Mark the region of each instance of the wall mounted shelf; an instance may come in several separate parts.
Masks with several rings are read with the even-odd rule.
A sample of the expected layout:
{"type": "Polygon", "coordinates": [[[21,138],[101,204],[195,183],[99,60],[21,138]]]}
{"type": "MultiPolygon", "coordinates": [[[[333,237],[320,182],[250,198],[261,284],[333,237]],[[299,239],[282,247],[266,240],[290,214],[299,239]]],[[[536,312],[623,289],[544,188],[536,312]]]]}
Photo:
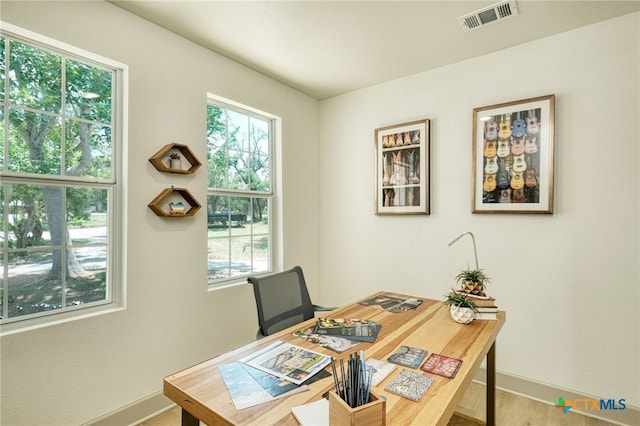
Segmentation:
{"type": "Polygon", "coordinates": [[[175,217],[194,216],[201,207],[197,200],[192,196],[186,188],[176,188],[172,186],[165,189],[152,201],[147,206],[157,215],[163,217],[175,217]]]}
{"type": "Polygon", "coordinates": [[[187,145],[176,143],[169,143],[163,147],[151,157],[148,159],[151,163],[158,171],[163,172],[183,174],[193,174],[201,166],[201,162],[196,158],[187,145]],[[178,152],[186,160],[188,168],[183,169],[184,164],[181,165],[180,168],[170,168],[170,155],[175,152],[178,152]]]}

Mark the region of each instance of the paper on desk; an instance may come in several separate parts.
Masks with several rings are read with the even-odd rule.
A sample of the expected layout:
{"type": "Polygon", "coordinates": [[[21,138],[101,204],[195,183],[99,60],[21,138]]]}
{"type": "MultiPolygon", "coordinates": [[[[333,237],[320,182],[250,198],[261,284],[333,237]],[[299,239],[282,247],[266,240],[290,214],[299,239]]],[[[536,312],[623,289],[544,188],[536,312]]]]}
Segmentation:
{"type": "Polygon", "coordinates": [[[329,405],[327,399],[323,398],[317,401],[292,408],[292,412],[298,422],[303,426],[329,426],[329,405]]]}
{"type": "Polygon", "coordinates": [[[281,341],[277,341],[272,344],[262,349],[257,352],[239,360],[239,361],[265,372],[297,384],[301,384],[314,375],[325,368],[331,362],[331,357],[324,355],[320,353],[281,341]]]}
{"type": "Polygon", "coordinates": [[[250,374],[241,363],[237,362],[219,365],[218,369],[225,384],[236,409],[239,410],[257,405],[300,392],[308,390],[308,386],[304,385],[295,387],[277,395],[273,395],[257,381],[255,377],[250,374]]]}

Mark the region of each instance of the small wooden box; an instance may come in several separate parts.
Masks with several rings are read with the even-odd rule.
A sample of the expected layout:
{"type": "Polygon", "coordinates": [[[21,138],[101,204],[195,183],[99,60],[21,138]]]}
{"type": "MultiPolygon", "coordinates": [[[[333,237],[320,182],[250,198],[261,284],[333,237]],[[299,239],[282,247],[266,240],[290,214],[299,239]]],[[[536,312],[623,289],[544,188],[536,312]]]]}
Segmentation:
{"type": "Polygon", "coordinates": [[[370,402],[361,406],[354,408],[350,407],[335,391],[329,393],[329,426],[386,426],[386,400],[382,398],[373,392],[370,392],[370,402]]]}

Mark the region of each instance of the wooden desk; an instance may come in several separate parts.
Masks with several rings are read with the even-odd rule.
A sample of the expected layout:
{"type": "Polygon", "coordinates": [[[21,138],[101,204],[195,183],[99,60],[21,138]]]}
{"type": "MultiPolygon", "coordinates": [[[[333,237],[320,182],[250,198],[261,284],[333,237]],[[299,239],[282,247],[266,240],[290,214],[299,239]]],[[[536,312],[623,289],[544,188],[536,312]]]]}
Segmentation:
{"type": "Polygon", "coordinates": [[[365,350],[365,356],[385,361],[401,344],[426,349],[431,353],[437,353],[464,360],[453,380],[421,372],[434,378],[434,382],[419,402],[414,402],[384,391],[384,387],[405,367],[400,366],[378,386],[371,388],[387,398],[387,423],[394,425],[446,425],[486,355],[487,358],[487,425],[495,425],[495,339],[505,321],[505,313],[501,311],[497,320],[474,321],[467,325],[458,324],[451,319],[448,308],[440,301],[425,299],[417,309],[399,313],[393,313],[383,310],[379,305],[363,306],[358,303],[377,295],[412,297],[393,293],[380,292],[326,314],[333,318],[354,318],[371,319],[381,324],[382,328],[375,343],[361,343],[350,350],[339,354],[293,336],[291,332],[314,325],[313,319],[258,341],[252,343],[172,375],[164,379],[164,394],[182,407],[182,422],[184,426],[197,426],[199,420],[210,426],[219,425],[298,425],[290,408],[321,399],[322,394],[334,386],[332,377],[326,378],[309,385],[311,390],[241,410],[236,410],[218,370],[218,365],[233,362],[277,340],[285,341],[339,358],[347,359],[350,353],[365,350]]]}

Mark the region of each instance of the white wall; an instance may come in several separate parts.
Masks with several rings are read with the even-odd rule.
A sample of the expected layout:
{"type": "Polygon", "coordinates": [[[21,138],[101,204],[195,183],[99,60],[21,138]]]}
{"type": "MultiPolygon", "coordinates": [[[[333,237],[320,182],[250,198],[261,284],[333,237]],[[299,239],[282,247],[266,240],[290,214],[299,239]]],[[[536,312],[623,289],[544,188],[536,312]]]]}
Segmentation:
{"type": "Polygon", "coordinates": [[[207,293],[205,289],[205,215],[171,223],[155,216],[145,205],[169,184],[186,185],[198,200],[205,200],[205,172],[189,176],[162,175],[152,168],[147,158],[171,140],[187,143],[201,160],[204,156],[205,93],[209,91],[283,117],[284,265],[302,264],[316,302],[337,305],[382,288],[440,299],[449,288],[457,271],[473,260],[470,241],[462,241],[449,249],[446,244],[461,232],[471,230],[477,235],[480,263],[494,279],[491,290],[509,316],[498,342],[499,371],[606,398],[622,398],[639,407],[639,199],[638,13],[515,48],[321,102],[317,102],[103,2],[2,2],[2,20],[130,65],[128,240],[128,310],[1,338],[1,423],[8,425],[67,425],[87,422],[161,390],[162,377],[253,339],[256,323],[253,296],[248,286],[207,293]],[[471,215],[471,114],[474,107],[556,93],[556,213],[552,215],[471,215]],[[411,217],[378,217],[373,215],[373,129],[420,118],[432,119],[432,215],[411,217]]]}
{"type": "Polygon", "coordinates": [[[252,289],[247,285],[215,292],[206,291],[206,215],[198,213],[195,217],[172,221],[158,217],[146,206],[161,190],[172,184],[186,187],[205,206],[206,202],[206,170],[200,169],[194,176],[157,173],[147,159],[168,142],[187,143],[201,161],[206,158],[205,133],[207,91],[282,117],[283,188],[287,195],[283,201],[284,231],[284,266],[302,264],[311,286],[318,278],[318,102],[263,76],[174,35],[105,2],[2,2],[2,20],[129,65],[130,74],[128,176],[128,304],[126,311],[1,337],[1,424],[5,425],[79,425],[160,391],[165,376],[255,339],[257,320],[252,289]]]}
{"type": "Polygon", "coordinates": [[[338,304],[383,289],[441,299],[451,286],[458,271],[474,262],[472,244],[468,238],[449,248],[446,244],[466,230],[476,233],[480,264],[494,280],[489,290],[507,313],[507,322],[497,341],[498,371],[603,398],[626,398],[628,404],[640,406],[639,276],[639,94],[639,17],[637,13],[478,58],[350,93],[321,102],[321,282],[325,302],[338,304]],[[555,209],[554,215],[483,215],[471,213],[471,186],[472,112],[474,108],[550,94],[556,94],[555,209]],[[374,128],[426,118],[431,119],[431,216],[374,216],[374,128]]]}

